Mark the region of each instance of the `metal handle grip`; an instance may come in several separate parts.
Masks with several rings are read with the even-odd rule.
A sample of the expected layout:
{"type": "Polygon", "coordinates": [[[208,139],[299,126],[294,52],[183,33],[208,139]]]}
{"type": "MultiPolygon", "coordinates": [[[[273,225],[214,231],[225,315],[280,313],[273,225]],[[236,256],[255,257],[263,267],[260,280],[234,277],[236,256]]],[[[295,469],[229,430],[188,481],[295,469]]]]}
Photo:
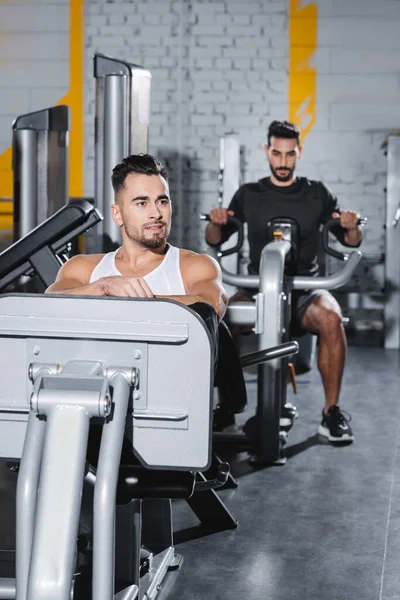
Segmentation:
{"type": "MultiPolygon", "coordinates": [[[[241,220],[233,216],[228,216],[227,225],[234,225],[237,230],[238,234],[238,238],[237,243],[233,246],[227,249],[223,250],[218,250],[217,254],[218,258],[222,258],[229,255],[239,252],[243,245],[244,239],[244,233],[243,224],[241,220]]],[[[210,215],[208,214],[201,214],[199,219],[206,221],[211,222],[210,215]]]]}

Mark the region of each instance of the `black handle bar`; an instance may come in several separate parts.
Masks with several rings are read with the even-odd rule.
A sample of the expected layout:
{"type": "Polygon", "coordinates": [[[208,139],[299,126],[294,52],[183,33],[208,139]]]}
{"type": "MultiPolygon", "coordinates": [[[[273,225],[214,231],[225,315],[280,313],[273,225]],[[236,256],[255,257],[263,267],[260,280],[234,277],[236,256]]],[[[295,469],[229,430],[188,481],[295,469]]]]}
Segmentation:
{"type": "MultiPolygon", "coordinates": [[[[333,218],[325,223],[323,230],[323,243],[324,251],[328,254],[338,259],[343,261],[348,259],[349,254],[336,250],[329,245],[329,234],[332,229],[340,224],[340,218],[333,218]]],[[[364,226],[367,222],[367,218],[359,218],[358,225],[364,226]]]]}
{"type": "MultiPolygon", "coordinates": [[[[238,239],[236,244],[230,248],[218,251],[218,257],[220,258],[239,252],[242,246],[244,239],[244,230],[242,221],[233,216],[228,216],[227,224],[234,225],[238,233],[238,239]]],[[[324,226],[323,231],[323,246],[326,253],[340,260],[347,260],[348,254],[336,250],[329,245],[329,233],[331,229],[340,224],[340,219],[330,219],[324,226]]],[[[209,214],[201,214],[199,219],[210,222],[211,220],[209,214]]],[[[367,218],[360,218],[358,221],[358,225],[364,226],[367,222],[367,218]]]]}
{"type": "Polygon", "coordinates": [[[240,361],[242,368],[260,364],[271,360],[283,358],[289,356],[296,355],[299,351],[299,344],[295,341],[291,341],[266,349],[249,353],[241,356],[240,361]]]}
{"type": "MultiPolygon", "coordinates": [[[[243,245],[244,239],[244,233],[243,224],[241,220],[233,216],[228,216],[227,224],[234,225],[237,230],[238,234],[238,238],[237,243],[233,246],[227,249],[218,251],[218,257],[221,258],[239,252],[243,245]]],[[[208,214],[201,214],[199,219],[206,221],[211,222],[210,215],[208,214]]]]}

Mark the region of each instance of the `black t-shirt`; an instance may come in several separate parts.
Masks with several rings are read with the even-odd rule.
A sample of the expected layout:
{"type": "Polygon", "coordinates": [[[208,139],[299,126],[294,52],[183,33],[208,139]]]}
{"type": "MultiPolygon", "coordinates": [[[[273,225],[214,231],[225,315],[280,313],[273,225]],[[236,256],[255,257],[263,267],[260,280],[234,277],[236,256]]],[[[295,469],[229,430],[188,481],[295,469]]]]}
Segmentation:
{"type": "MultiPolygon", "coordinates": [[[[323,183],[299,177],[289,186],[275,186],[268,177],[253,183],[248,183],[241,186],[235,194],[229,206],[237,218],[248,224],[248,238],[250,250],[250,256],[249,273],[258,273],[261,254],[263,248],[267,242],[267,224],[271,219],[279,217],[289,217],[295,219],[299,226],[300,233],[298,274],[305,275],[318,275],[317,253],[320,238],[319,233],[320,225],[330,220],[333,212],[340,212],[337,200],[323,183]]],[[[228,239],[236,229],[228,225],[222,228],[222,243],[228,239]]],[[[331,231],[344,246],[344,229],[339,226],[331,231]]]]}

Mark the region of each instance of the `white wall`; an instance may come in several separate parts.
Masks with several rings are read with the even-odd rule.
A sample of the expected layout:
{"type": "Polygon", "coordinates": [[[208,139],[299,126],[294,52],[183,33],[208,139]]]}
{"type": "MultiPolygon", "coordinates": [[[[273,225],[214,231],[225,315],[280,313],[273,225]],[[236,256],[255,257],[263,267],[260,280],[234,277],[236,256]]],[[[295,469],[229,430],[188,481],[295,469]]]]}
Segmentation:
{"type": "MultiPolygon", "coordinates": [[[[86,126],[87,130],[86,173],[86,193],[93,193],[93,111],[94,91],[91,56],[97,50],[138,63],[151,70],[153,77],[150,143],[150,151],[168,162],[171,172],[173,193],[180,213],[175,222],[184,227],[184,240],[189,247],[200,248],[203,242],[196,214],[213,206],[217,199],[219,139],[226,131],[237,131],[245,148],[245,181],[260,178],[268,172],[262,148],[268,123],[275,118],[286,118],[288,113],[289,8],[287,0],[224,0],[172,0],[126,1],[86,0],[86,126]]],[[[354,207],[370,218],[364,248],[368,254],[380,254],[384,249],[385,158],[380,146],[389,132],[400,127],[399,27],[400,3],[396,0],[317,0],[318,16],[318,48],[314,61],[317,71],[317,120],[306,140],[304,155],[298,172],[325,181],[338,196],[344,208],[354,207]]]]}
{"type": "Polygon", "coordinates": [[[11,131],[12,121],[19,115],[52,106],[65,94],[68,88],[69,66],[69,0],[24,0],[1,0],[0,5],[0,155],[10,146],[12,137],[11,131]]]}

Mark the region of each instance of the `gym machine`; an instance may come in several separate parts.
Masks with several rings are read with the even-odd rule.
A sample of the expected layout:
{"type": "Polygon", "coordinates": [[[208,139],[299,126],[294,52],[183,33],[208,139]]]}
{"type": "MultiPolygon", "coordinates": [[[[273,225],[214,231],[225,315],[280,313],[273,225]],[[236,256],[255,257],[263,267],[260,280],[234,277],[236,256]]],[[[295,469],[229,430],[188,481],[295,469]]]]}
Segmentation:
{"type": "Polygon", "coordinates": [[[96,80],[95,154],[95,205],[104,216],[103,230],[99,229],[99,237],[93,252],[107,252],[117,248],[121,243],[121,231],[112,219],[110,209],[114,201],[114,196],[111,181],[112,168],[128,155],[148,152],[148,136],[150,113],[151,72],[139,66],[97,53],[94,57],[94,76],[96,80]]]}
{"type": "MultiPolygon", "coordinates": [[[[228,305],[227,314],[229,322],[234,325],[254,326],[254,331],[257,335],[260,356],[269,348],[278,347],[289,338],[289,325],[292,290],[338,289],[349,281],[362,258],[362,253],[356,249],[348,254],[340,252],[329,246],[329,231],[338,225],[338,220],[333,219],[325,224],[323,234],[324,251],[343,261],[343,268],[329,277],[310,277],[295,275],[297,256],[297,224],[293,219],[277,218],[268,224],[270,237],[261,254],[260,275],[246,275],[231,273],[221,266],[223,282],[234,286],[255,289],[255,302],[239,302],[228,305]]],[[[282,453],[282,438],[280,424],[282,409],[285,404],[288,372],[287,357],[278,357],[258,363],[257,394],[257,406],[256,415],[245,424],[243,433],[214,433],[215,442],[238,444],[252,450],[254,454],[251,459],[253,465],[284,464],[286,460],[282,453]]],[[[243,227],[241,221],[230,216],[228,222],[235,226],[239,233],[237,244],[228,250],[214,250],[218,261],[228,252],[234,253],[239,251],[243,238],[243,227]]],[[[209,220],[208,215],[201,215],[202,220],[209,220]]],[[[359,224],[364,224],[366,220],[361,220],[359,224]]]]}
{"type": "Polygon", "coordinates": [[[62,105],[19,116],[13,123],[12,154],[14,195],[14,242],[23,237],[53,214],[68,202],[69,196],[68,173],[68,133],[70,129],[70,108],[62,105]]]}
{"type": "Polygon", "coordinates": [[[40,286],[46,288],[54,282],[59,269],[65,261],[70,245],[77,237],[102,221],[102,215],[87,200],[75,200],[64,206],[57,212],[2,252],[0,254],[0,291],[4,291],[9,286],[24,276],[37,276],[40,282],[40,286]]]}
{"type": "Polygon", "coordinates": [[[389,349],[400,349],[400,344],[400,229],[399,225],[400,215],[400,205],[399,201],[400,195],[400,136],[392,135],[388,137],[386,150],[387,156],[386,212],[385,280],[384,327],[384,348],[389,349]]]}
{"type": "MultiPolygon", "coordinates": [[[[227,208],[233,196],[241,184],[241,153],[240,142],[238,134],[232,132],[224,135],[220,140],[220,161],[218,178],[219,182],[218,201],[218,207],[227,208]]],[[[230,253],[226,253],[221,260],[224,267],[231,272],[245,272],[246,262],[245,250],[247,247],[247,240],[246,231],[244,231],[244,237],[241,248],[240,254],[230,253]]],[[[221,246],[221,250],[227,250],[231,245],[236,246],[237,242],[237,235],[235,232],[230,241],[221,246]]],[[[228,285],[226,289],[229,296],[234,294],[236,290],[233,286],[228,285]]]]}
{"type": "Polygon", "coordinates": [[[218,477],[214,481],[196,480],[196,474],[206,470],[210,464],[213,362],[209,333],[200,317],[189,308],[170,300],[121,299],[12,294],[0,296],[0,351],[4,359],[0,364],[0,457],[20,461],[16,504],[16,578],[0,579],[0,598],[24,600],[118,600],[153,599],[161,589],[168,573],[179,568],[181,561],[173,546],[170,498],[189,498],[197,493],[205,496],[224,483],[230,471],[226,463],[220,466],[218,477]],[[94,423],[103,428],[96,466],[88,464],[87,455],[90,426],[94,423]],[[123,443],[128,443],[136,460],[120,465],[123,443]]]}

